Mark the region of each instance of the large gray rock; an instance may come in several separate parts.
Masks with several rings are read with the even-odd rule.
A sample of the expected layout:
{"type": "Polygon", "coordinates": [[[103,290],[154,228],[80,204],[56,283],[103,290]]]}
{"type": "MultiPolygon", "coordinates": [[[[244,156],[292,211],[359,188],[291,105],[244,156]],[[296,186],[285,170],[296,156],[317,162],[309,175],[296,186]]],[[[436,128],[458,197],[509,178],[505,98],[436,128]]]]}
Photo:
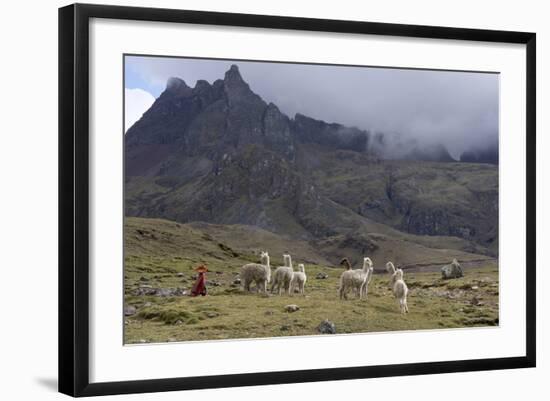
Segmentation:
{"type": "Polygon", "coordinates": [[[290,313],[298,311],[300,309],[299,306],[298,306],[294,304],[290,304],[285,306],[285,311],[290,313]]]}
{"type": "Polygon", "coordinates": [[[334,324],[335,323],[333,323],[327,319],[320,323],[320,324],[317,329],[322,334],[336,334],[336,328],[334,324]]]}
{"type": "Polygon", "coordinates": [[[134,306],[130,305],[128,305],[124,307],[124,315],[127,316],[132,316],[136,314],[137,310],[134,306]]]}
{"type": "Polygon", "coordinates": [[[454,259],[452,263],[447,265],[443,266],[441,270],[443,280],[444,279],[450,279],[459,278],[464,276],[463,271],[460,265],[456,259],[454,259]]]}
{"type": "Polygon", "coordinates": [[[155,289],[150,286],[140,286],[140,287],[136,289],[133,291],[133,295],[138,296],[148,296],[155,295],[156,291],[156,289],[155,289]]]}

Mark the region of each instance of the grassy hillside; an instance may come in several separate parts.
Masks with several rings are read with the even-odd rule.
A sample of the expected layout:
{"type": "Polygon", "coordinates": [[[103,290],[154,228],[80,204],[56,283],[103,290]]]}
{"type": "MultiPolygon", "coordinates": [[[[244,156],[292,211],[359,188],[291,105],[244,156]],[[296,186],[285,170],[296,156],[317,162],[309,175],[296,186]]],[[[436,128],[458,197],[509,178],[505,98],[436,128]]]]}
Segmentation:
{"type": "MultiPolygon", "coordinates": [[[[351,295],[349,300],[344,302],[337,299],[338,279],[342,270],[333,266],[328,259],[318,255],[308,243],[286,239],[259,229],[242,226],[216,226],[196,223],[191,225],[153,219],[127,218],[125,225],[125,305],[136,309],[125,320],[125,342],[130,343],[232,338],[244,338],[318,334],[316,328],[323,319],[330,319],[335,325],[338,333],[498,325],[498,268],[494,261],[488,260],[478,267],[467,270],[464,278],[442,282],[439,273],[406,272],[405,277],[410,289],[409,304],[410,314],[403,316],[398,313],[397,303],[390,293],[387,274],[376,274],[369,288],[368,301],[358,301],[351,295]],[[287,250],[293,255],[295,264],[304,261],[308,277],[305,296],[269,296],[243,293],[239,285],[234,283],[242,264],[257,260],[258,249],[267,249],[270,253],[273,267],[282,264],[282,253],[287,250]],[[194,280],[194,267],[199,263],[205,263],[209,266],[208,281],[209,296],[194,298],[180,295],[170,296],[170,292],[179,289],[178,295],[190,290],[194,280]],[[285,312],[285,306],[289,304],[297,304],[301,309],[293,313],[285,312]],[[159,290],[169,296],[141,295],[159,290]],[[327,279],[315,279],[318,273],[327,274],[327,279]]],[[[386,261],[374,258],[375,265],[380,266],[386,261]]]]}
{"type": "MultiPolygon", "coordinates": [[[[296,167],[264,150],[253,157],[246,152],[236,161],[225,161],[226,165],[214,174],[205,170],[211,167],[205,159],[193,159],[195,166],[186,168],[187,175],[177,176],[126,177],[126,211],[129,216],[156,217],[183,222],[199,220],[217,224],[238,224],[256,227],[301,241],[308,240],[313,248],[321,251],[326,244],[333,244],[349,235],[362,237],[365,242],[376,243],[387,239],[399,242],[391,247],[401,246],[400,241],[412,242],[423,247],[458,250],[463,252],[494,257],[498,256],[498,168],[491,165],[460,163],[440,163],[409,161],[381,161],[368,155],[350,151],[330,152],[310,145],[305,151],[300,145],[296,167]]],[[[364,250],[362,243],[342,245],[359,261],[364,250]]],[[[420,249],[416,249],[410,256],[425,253],[420,249]]],[[[393,256],[382,252],[380,256],[384,258],[393,256]]],[[[403,263],[418,263],[407,259],[403,263]]]]}

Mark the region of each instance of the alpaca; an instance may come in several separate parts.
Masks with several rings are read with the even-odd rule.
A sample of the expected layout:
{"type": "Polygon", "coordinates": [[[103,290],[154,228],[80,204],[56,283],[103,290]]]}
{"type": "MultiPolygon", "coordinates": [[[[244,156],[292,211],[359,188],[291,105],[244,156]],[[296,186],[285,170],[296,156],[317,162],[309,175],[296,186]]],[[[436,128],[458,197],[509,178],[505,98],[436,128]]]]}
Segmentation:
{"type": "Polygon", "coordinates": [[[341,266],[345,266],[343,267],[347,270],[352,270],[351,264],[347,258],[343,258],[340,263],[341,266]]]}
{"type": "Polygon", "coordinates": [[[295,288],[298,288],[300,294],[304,295],[304,289],[307,278],[305,271],[305,269],[304,264],[299,264],[298,267],[298,272],[294,272],[293,275],[290,285],[290,295],[294,294],[295,290],[295,288]]]}
{"type": "Polygon", "coordinates": [[[254,281],[259,292],[261,291],[267,294],[267,284],[271,279],[271,274],[270,261],[268,253],[261,251],[261,263],[250,263],[245,265],[241,268],[241,272],[240,276],[243,283],[244,289],[246,291],[250,291],[250,284],[254,281]]]}
{"type": "Polygon", "coordinates": [[[390,275],[390,280],[389,285],[392,290],[395,282],[396,276],[395,274],[397,270],[402,270],[400,269],[396,269],[394,265],[391,261],[390,261],[386,263],[386,270],[390,275]]]}
{"type": "Polygon", "coordinates": [[[395,275],[393,287],[393,294],[397,299],[399,303],[400,311],[403,314],[409,312],[407,302],[408,287],[407,286],[403,279],[403,270],[398,268],[392,276],[392,280],[395,275]]]}
{"type": "Polygon", "coordinates": [[[391,261],[388,261],[386,264],[386,268],[387,272],[391,275],[393,275],[394,272],[395,274],[396,269],[394,265],[391,261]]]}
{"type": "MultiPolygon", "coordinates": [[[[373,271],[373,264],[370,258],[365,257],[363,263],[363,269],[348,270],[344,271],[341,276],[340,279],[339,295],[340,299],[347,299],[347,292],[351,289],[355,290],[361,300],[367,297],[368,287],[373,271]]],[[[349,266],[349,262],[345,259],[345,260],[349,266]]]]}
{"type": "Polygon", "coordinates": [[[274,278],[271,290],[273,294],[276,290],[280,296],[282,291],[286,292],[290,295],[290,284],[292,280],[294,274],[292,264],[291,256],[287,253],[283,254],[284,261],[284,265],[277,268],[274,273],[274,278]]]}
{"type": "MultiPolygon", "coordinates": [[[[343,266],[346,271],[352,270],[352,267],[348,259],[347,258],[343,258],[340,262],[340,266],[343,266]]],[[[358,293],[356,287],[354,290],[356,294],[358,293]]]]}

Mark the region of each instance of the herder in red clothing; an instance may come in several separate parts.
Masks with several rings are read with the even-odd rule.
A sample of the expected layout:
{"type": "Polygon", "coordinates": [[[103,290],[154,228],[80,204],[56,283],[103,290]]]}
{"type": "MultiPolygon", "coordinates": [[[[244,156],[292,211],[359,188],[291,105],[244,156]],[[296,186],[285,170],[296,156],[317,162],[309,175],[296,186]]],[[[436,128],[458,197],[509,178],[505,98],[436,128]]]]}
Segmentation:
{"type": "Polygon", "coordinates": [[[194,269],[199,273],[197,279],[191,290],[191,296],[195,297],[196,296],[200,295],[204,296],[207,295],[206,282],[206,274],[205,274],[208,270],[206,266],[201,264],[201,265],[194,269]]]}

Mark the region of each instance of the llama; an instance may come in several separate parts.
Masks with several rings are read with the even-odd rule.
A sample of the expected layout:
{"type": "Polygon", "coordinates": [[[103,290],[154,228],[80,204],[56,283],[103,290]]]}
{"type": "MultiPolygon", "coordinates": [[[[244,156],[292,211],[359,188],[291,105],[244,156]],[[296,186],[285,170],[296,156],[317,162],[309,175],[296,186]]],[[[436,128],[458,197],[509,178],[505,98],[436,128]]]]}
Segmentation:
{"type": "Polygon", "coordinates": [[[340,263],[341,266],[344,266],[345,270],[352,270],[351,264],[347,258],[343,258],[340,263]]]}
{"type": "MultiPolygon", "coordinates": [[[[355,290],[356,294],[358,294],[360,300],[367,297],[368,289],[368,284],[373,273],[373,264],[370,258],[365,257],[363,263],[363,269],[348,270],[344,271],[341,276],[340,279],[339,295],[340,299],[347,299],[347,292],[351,289],[355,290]]],[[[350,263],[345,258],[342,262],[346,261],[348,266],[350,263]]]]}
{"type": "Polygon", "coordinates": [[[392,275],[395,273],[396,269],[394,265],[391,261],[388,261],[386,264],[386,269],[389,274],[392,275]]]}
{"type": "Polygon", "coordinates": [[[392,280],[395,276],[393,287],[393,294],[397,299],[399,303],[400,311],[403,314],[409,312],[407,302],[408,287],[407,286],[403,279],[403,270],[398,268],[392,276],[392,280]]]}
{"type": "Polygon", "coordinates": [[[305,269],[304,264],[299,264],[298,267],[298,271],[293,273],[293,276],[290,285],[290,295],[294,294],[295,290],[295,288],[298,288],[300,294],[304,295],[304,289],[307,278],[305,271],[305,269]]]}
{"type": "Polygon", "coordinates": [[[274,278],[273,283],[270,291],[274,294],[277,290],[280,296],[282,291],[284,291],[290,294],[290,284],[294,275],[291,258],[290,254],[286,253],[283,255],[284,261],[284,265],[277,268],[274,273],[274,278]]]}
{"type": "Polygon", "coordinates": [[[393,291],[394,284],[396,279],[396,275],[395,274],[397,270],[402,270],[400,269],[396,269],[394,265],[391,261],[390,261],[386,263],[386,270],[390,275],[390,279],[389,286],[393,291]]]}
{"type": "Polygon", "coordinates": [[[250,263],[243,266],[242,265],[240,277],[243,283],[244,289],[246,291],[250,291],[250,284],[254,281],[259,292],[261,291],[267,294],[267,284],[271,279],[271,274],[270,261],[268,253],[261,251],[261,263],[250,263]]]}

